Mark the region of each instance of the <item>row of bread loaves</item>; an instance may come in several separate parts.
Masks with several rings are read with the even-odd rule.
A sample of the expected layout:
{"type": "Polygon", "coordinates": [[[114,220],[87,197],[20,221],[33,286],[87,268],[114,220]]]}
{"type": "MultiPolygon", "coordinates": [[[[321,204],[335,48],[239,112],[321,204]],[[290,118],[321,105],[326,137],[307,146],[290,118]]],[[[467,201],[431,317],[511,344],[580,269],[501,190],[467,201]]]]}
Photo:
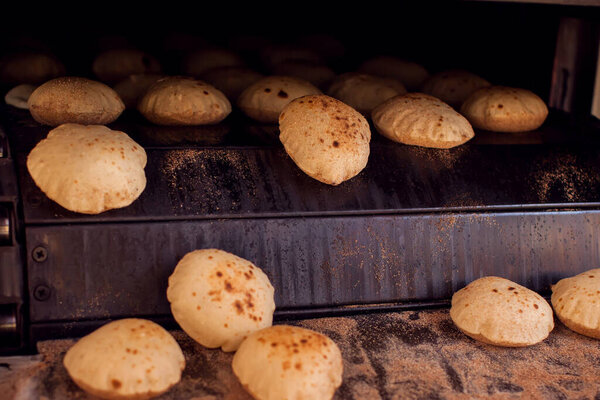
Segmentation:
{"type": "MultiPolygon", "coordinates": [[[[330,338],[318,332],[298,327],[283,325],[271,326],[275,306],[273,288],[264,272],[249,261],[216,248],[191,251],[182,258],[169,278],[167,295],[174,318],[188,335],[203,346],[236,352],[232,360],[232,369],[242,385],[257,400],[304,398],[309,399],[331,399],[342,381],[343,366],[340,350],[330,338]]],[[[125,319],[109,323],[81,339],[68,350],[64,358],[64,365],[74,382],[82,389],[101,398],[112,399],[129,399],[150,398],[165,392],[180,381],[186,363],[177,342],[161,327],[149,321],[138,319],[125,319]]]]}
{"type": "Polygon", "coordinates": [[[552,286],[551,307],[545,299],[535,292],[504,278],[496,277],[486,277],[475,280],[453,295],[450,315],[456,326],[465,334],[477,340],[493,345],[509,347],[522,347],[536,344],[545,339],[554,327],[553,308],[559,320],[572,330],[583,335],[600,339],[600,269],[594,269],[569,278],[564,278],[552,286]]]}

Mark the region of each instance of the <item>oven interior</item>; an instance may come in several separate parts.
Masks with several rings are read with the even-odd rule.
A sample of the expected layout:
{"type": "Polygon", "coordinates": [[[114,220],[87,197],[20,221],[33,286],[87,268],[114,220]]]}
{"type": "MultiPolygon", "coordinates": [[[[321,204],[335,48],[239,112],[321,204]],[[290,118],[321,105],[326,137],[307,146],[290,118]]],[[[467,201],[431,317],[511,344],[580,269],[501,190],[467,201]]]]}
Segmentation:
{"type": "Polygon", "coordinates": [[[238,51],[250,67],[269,75],[259,55],[266,44],[322,44],[328,65],[337,73],[353,71],[364,59],[385,54],[416,61],[432,72],[461,68],[478,74],[494,84],[526,88],[538,94],[550,107],[549,117],[540,129],[526,133],[496,133],[478,130],[473,141],[449,150],[421,148],[394,143],[373,132],[369,162],[363,173],[335,188],[311,179],[296,168],[278,140],[278,126],[253,122],[237,109],[217,126],[163,127],[150,124],[134,110],[127,110],[109,127],[126,132],[148,151],[147,189],[131,206],[92,216],[69,212],[45,197],[28,174],[25,165],[27,154],[50,130],[34,121],[28,112],[2,104],[0,108],[0,331],[3,353],[32,349],[37,340],[81,335],[114,318],[140,316],[174,327],[165,293],[168,277],[180,257],[197,248],[221,248],[253,261],[266,272],[276,289],[276,320],[448,305],[453,292],[478,277],[498,274],[548,296],[551,283],[594,267],[600,262],[600,187],[599,120],[591,114],[598,54],[599,9],[583,1],[550,4],[476,1],[422,2],[358,6],[309,3],[282,6],[193,5],[176,3],[164,8],[109,5],[93,12],[81,11],[78,18],[54,8],[35,13],[20,9],[1,29],[0,47],[5,54],[22,49],[50,51],[66,64],[67,74],[94,78],[90,66],[100,50],[125,46],[139,48],[159,58],[166,75],[180,75],[182,59],[192,50],[212,45],[238,51]],[[334,38],[343,51],[326,48],[318,38],[334,38]]]}

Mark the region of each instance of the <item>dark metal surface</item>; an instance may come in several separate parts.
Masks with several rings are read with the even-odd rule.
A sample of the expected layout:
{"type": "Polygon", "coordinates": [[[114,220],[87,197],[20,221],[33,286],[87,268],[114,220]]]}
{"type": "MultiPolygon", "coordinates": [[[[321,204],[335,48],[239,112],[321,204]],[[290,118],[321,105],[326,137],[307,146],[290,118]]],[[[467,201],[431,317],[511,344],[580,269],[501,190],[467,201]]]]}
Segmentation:
{"type": "MultiPolygon", "coordinates": [[[[37,187],[26,171],[25,162],[27,152],[20,151],[18,161],[26,224],[42,224],[256,217],[395,213],[573,207],[600,207],[600,154],[596,137],[582,135],[555,116],[539,131],[522,134],[498,134],[479,132],[473,141],[457,148],[446,150],[422,148],[395,143],[381,137],[374,131],[368,166],[356,177],[334,188],[306,176],[292,161],[278,142],[276,126],[245,125],[246,129],[212,145],[171,142],[160,146],[146,142],[148,158],[146,172],[148,183],[142,195],[130,206],[96,215],[87,215],[70,212],[47,198],[37,187]]],[[[20,125],[15,131],[21,146],[33,146],[32,136],[44,136],[49,128],[37,127],[29,128],[20,125]]],[[[127,130],[135,139],[142,126],[132,122],[127,130]]],[[[162,128],[165,140],[170,128],[162,128]]]]}
{"type": "Polygon", "coordinates": [[[299,218],[274,218],[115,224],[95,224],[28,227],[27,247],[45,246],[49,254],[42,264],[29,259],[30,322],[67,321],[114,318],[131,315],[169,315],[170,309],[165,295],[168,278],[178,261],[189,251],[201,248],[220,248],[251,260],[265,271],[275,288],[276,304],[279,310],[295,310],[299,313],[310,313],[311,309],[352,304],[446,300],[458,289],[474,279],[487,275],[499,275],[543,293],[559,279],[597,266],[600,262],[600,210],[551,212],[411,215],[299,218]],[[48,298],[36,299],[33,293],[41,284],[51,290],[48,298]]]}

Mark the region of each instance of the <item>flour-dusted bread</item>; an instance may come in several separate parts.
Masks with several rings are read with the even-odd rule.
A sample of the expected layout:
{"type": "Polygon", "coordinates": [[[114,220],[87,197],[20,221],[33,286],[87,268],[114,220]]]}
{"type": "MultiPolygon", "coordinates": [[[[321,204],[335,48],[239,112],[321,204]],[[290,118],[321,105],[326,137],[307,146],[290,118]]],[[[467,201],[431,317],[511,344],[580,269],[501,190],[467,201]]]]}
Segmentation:
{"type": "Polygon", "coordinates": [[[197,50],[187,55],[184,61],[183,67],[183,71],[187,76],[199,77],[206,72],[214,68],[231,67],[241,67],[245,66],[245,62],[241,56],[230,50],[222,48],[215,48],[210,47],[198,50],[197,50]]]}
{"type": "Polygon", "coordinates": [[[290,76],[305,80],[320,88],[328,85],[331,80],[335,77],[335,72],[329,67],[323,64],[299,60],[293,60],[289,61],[285,61],[273,67],[273,70],[276,75],[286,76],[290,76]]]}
{"type": "Polygon", "coordinates": [[[33,52],[20,52],[7,55],[0,59],[0,83],[12,85],[16,85],[25,83],[32,84],[40,84],[54,78],[65,75],[65,67],[57,58],[50,54],[33,52]]]}
{"type": "Polygon", "coordinates": [[[161,72],[161,66],[158,60],[151,55],[137,49],[111,49],[100,53],[94,60],[92,66],[93,72],[98,79],[106,83],[114,84],[134,74],[149,74],[161,72]]]}
{"type": "Polygon", "coordinates": [[[221,347],[223,351],[235,351],[243,340],[254,332],[271,325],[275,308],[274,289],[267,276],[262,270],[249,261],[222,250],[214,249],[204,249],[193,251],[185,255],[178,263],[168,282],[167,296],[174,318],[185,332],[197,342],[209,348],[221,347]]]}
{"type": "Polygon", "coordinates": [[[309,82],[298,78],[283,76],[268,76],[254,83],[243,91],[237,100],[238,107],[249,117],[257,121],[267,123],[276,123],[283,108],[296,98],[308,95],[321,94],[321,91],[315,86],[309,82]]]}
{"type": "Polygon", "coordinates": [[[125,400],[130,399],[149,399],[167,391],[180,381],[182,372],[185,366],[185,358],[177,342],[163,327],[149,320],[131,318],[114,321],[104,325],[78,341],[66,352],[63,363],[69,375],[78,386],[85,391],[100,398],[125,400]]]}
{"type": "Polygon", "coordinates": [[[458,110],[462,104],[472,93],[481,88],[491,86],[488,81],[473,73],[463,70],[449,70],[437,73],[428,78],[422,86],[421,91],[437,98],[448,104],[458,110]]]}
{"type": "Polygon", "coordinates": [[[493,345],[509,347],[521,347],[533,345],[545,339],[554,327],[553,314],[552,309],[546,300],[535,292],[504,278],[490,276],[475,280],[453,295],[450,313],[452,320],[461,331],[474,339],[493,345]]]}
{"type": "Polygon", "coordinates": [[[572,330],[583,335],[598,339],[600,339],[600,269],[593,269],[571,277],[562,279],[552,286],[552,291],[551,302],[555,312],[560,321],[572,330]]]}
{"type": "Polygon", "coordinates": [[[312,178],[331,185],[337,185],[355,176],[363,170],[367,163],[370,151],[369,145],[371,134],[368,122],[362,115],[349,106],[331,97],[324,95],[311,95],[299,98],[291,102],[282,112],[279,117],[280,139],[287,153],[300,169],[312,178]]]}
{"type": "Polygon", "coordinates": [[[211,84],[224,93],[231,102],[235,102],[241,93],[248,87],[264,77],[261,73],[246,67],[240,67],[234,66],[232,67],[223,67],[213,68],[200,75],[201,79],[211,84]]]}
{"type": "Polygon", "coordinates": [[[548,114],[548,108],[542,99],[531,91],[525,89],[500,86],[490,86],[475,91],[463,103],[460,111],[471,123],[474,127],[490,131],[505,132],[522,132],[537,129],[543,124],[548,114]]]}
{"type": "Polygon", "coordinates": [[[292,399],[317,399],[324,400],[331,399],[342,382],[343,366],[341,353],[337,345],[328,337],[316,331],[293,326],[277,325],[259,331],[251,335],[243,342],[233,358],[232,367],[233,371],[245,389],[257,400],[292,399]]]}
{"type": "Polygon", "coordinates": [[[401,143],[419,146],[437,148],[451,148],[462,144],[474,137],[473,129],[467,120],[448,105],[438,99],[431,96],[419,93],[410,93],[405,95],[394,97],[377,106],[372,112],[372,120],[378,132],[391,140],[401,143]]]}
{"type": "Polygon", "coordinates": [[[64,124],[50,131],[46,139],[39,142],[29,154],[27,160],[27,168],[35,183],[49,198],[68,210],[88,214],[97,214],[107,210],[128,206],[142,193],[146,184],[144,169],[147,160],[145,151],[125,133],[112,130],[104,126],[94,125],[64,124]]]}
{"type": "Polygon", "coordinates": [[[364,115],[369,115],[374,108],[385,101],[395,96],[405,94],[407,90],[401,82],[390,78],[382,78],[377,76],[361,73],[349,72],[337,76],[331,84],[327,92],[327,94],[349,105],[364,115]]]}
{"type": "Polygon", "coordinates": [[[133,74],[118,82],[113,88],[120,97],[128,109],[135,109],[139,100],[153,84],[163,77],[161,74],[133,74]]]}
{"type": "Polygon", "coordinates": [[[68,123],[91,125],[95,124],[104,125],[115,121],[121,114],[125,107],[123,102],[115,91],[103,83],[79,77],[60,77],[49,81],[38,87],[31,95],[28,100],[29,111],[35,120],[43,124],[53,126],[68,123]]]}
{"type": "Polygon", "coordinates": [[[28,100],[31,95],[36,88],[36,86],[28,84],[22,84],[17,86],[16,86],[7,92],[5,96],[5,100],[6,104],[10,105],[17,108],[24,109],[29,109],[28,100]]]}
{"type": "Polygon", "coordinates": [[[391,56],[378,56],[365,61],[357,68],[362,72],[378,76],[397,79],[402,82],[409,91],[414,91],[418,89],[429,76],[429,72],[421,65],[414,62],[391,56]]]}
{"type": "Polygon", "coordinates": [[[187,77],[168,77],[159,80],[149,88],[138,102],[138,109],[141,114],[152,123],[159,125],[202,125],[219,123],[231,113],[231,104],[223,93],[208,83],[187,77]]]}

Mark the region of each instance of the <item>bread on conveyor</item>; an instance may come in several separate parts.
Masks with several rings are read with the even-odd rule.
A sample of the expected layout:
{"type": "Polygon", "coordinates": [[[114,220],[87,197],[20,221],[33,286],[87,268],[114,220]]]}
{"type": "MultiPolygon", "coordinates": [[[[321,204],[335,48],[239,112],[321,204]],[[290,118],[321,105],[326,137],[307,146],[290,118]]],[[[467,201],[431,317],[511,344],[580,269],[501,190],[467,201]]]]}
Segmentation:
{"type": "Polygon", "coordinates": [[[53,126],[68,123],[72,123],[89,125],[96,124],[104,125],[115,121],[123,111],[125,107],[118,94],[112,89],[103,83],[80,77],[60,77],[49,81],[38,87],[29,97],[28,104],[31,115],[37,121],[43,124],[53,126]]]}
{"type": "Polygon", "coordinates": [[[286,399],[331,399],[342,382],[343,365],[340,349],[330,338],[318,332],[300,327],[284,325],[277,325],[259,331],[251,335],[243,342],[233,358],[232,367],[234,373],[247,391],[257,400],[286,399]]]}
{"type": "Polygon", "coordinates": [[[146,399],[157,396],[167,391],[180,381],[182,372],[185,366],[185,358],[177,342],[163,327],[149,320],[131,318],[110,322],[77,341],[65,354],[63,363],[68,373],[75,383],[86,392],[104,399],[146,399]]]}
{"type": "Polygon", "coordinates": [[[512,281],[499,277],[489,276],[475,280],[462,289],[453,294],[450,315],[456,326],[464,333],[474,339],[493,345],[509,347],[522,347],[532,345],[542,341],[547,337],[554,327],[553,312],[547,301],[537,293],[512,281]]]}
{"type": "Polygon", "coordinates": [[[473,73],[463,70],[448,70],[434,74],[426,80],[421,89],[423,93],[436,97],[456,109],[460,109],[460,107],[470,94],[479,89],[491,85],[488,81],[473,73]]]}
{"type": "Polygon", "coordinates": [[[500,86],[490,86],[475,91],[468,97],[462,105],[460,111],[471,123],[476,128],[501,132],[522,132],[537,129],[543,124],[548,114],[548,108],[542,99],[534,93],[525,89],[500,86]]]}
{"type": "Polygon", "coordinates": [[[428,71],[421,65],[414,62],[391,56],[377,56],[365,61],[359,66],[358,71],[378,76],[397,79],[402,82],[409,91],[417,90],[429,76],[428,71]]]}
{"type": "Polygon", "coordinates": [[[287,153],[300,169],[313,178],[327,184],[337,185],[355,176],[364,169],[367,163],[370,151],[369,145],[371,136],[369,125],[365,118],[357,111],[340,101],[325,95],[312,95],[298,98],[290,103],[281,113],[279,117],[280,139],[287,153]]]}
{"type": "Polygon", "coordinates": [[[168,77],[159,80],[149,88],[138,103],[138,111],[147,119],[154,124],[175,126],[182,125],[199,125],[219,123],[231,113],[231,105],[228,99],[222,92],[206,82],[186,77],[168,77]]]}
{"type": "Polygon", "coordinates": [[[401,143],[419,146],[437,148],[451,148],[462,144],[474,137],[474,132],[468,121],[451,107],[437,98],[421,93],[410,93],[405,95],[393,97],[375,108],[372,113],[372,120],[378,132],[389,139],[401,143]]]}
{"type": "Polygon", "coordinates": [[[168,281],[167,296],[174,318],[185,332],[196,341],[206,347],[213,348],[221,347],[223,351],[235,351],[243,340],[254,332],[271,325],[275,308],[274,289],[267,276],[262,270],[249,261],[228,252],[216,249],[203,249],[193,251],[185,255],[178,263],[168,281]]]}
{"type": "Polygon", "coordinates": [[[600,269],[593,269],[571,277],[562,279],[552,286],[552,291],[551,302],[557,316],[562,323],[572,330],[583,335],[598,339],[600,339],[600,269]]]}
{"type": "Polygon", "coordinates": [[[24,109],[29,109],[28,100],[31,95],[36,88],[36,86],[28,84],[22,84],[17,86],[16,86],[8,91],[5,96],[5,100],[6,104],[10,105],[17,108],[24,109]]]}
{"type": "Polygon", "coordinates": [[[46,139],[39,142],[29,154],[27,160],[27,168],[36,185],[52,200],[68,210],[88,214],[97,214],[107,210],[129,206],[142,192],[147,184],[144,169],[147,160],[145,151],[125,133],[112,130],[104,126],[94,125],[64,124],[50,131],[46,139]]]}
{"type": "Polygon", "coordinates": [[[100,53],[94,60],[92,66],[93,72],[98,79],[106,83],[114,84],[134,74],[159,73],[162,69],[158,60],[149,54],[137,49],[111,49],[100,53]]]}
{"type": "Polygon", "coordinates": [[[305,80],[297,78],[285,76],[270,76],[257,81],[242,92],[237,101],[239,108],[249,117],[260,122],[269,123],[276,123],[283,108],[296,98],[308,95],[321,94],[321,92],[316,86],[305,80]]]}
{"type": "Polygon", "coordinates": [[[159,74],[133,74],[118,82],[113,88],[118,94],[128,109],[135,109],[139,100],[154,83],[164,77],[159,74]]]}
{"type": "Polygon", "coordinates": [[[0,59],[0,83],[15,85],[24,83],[35,84],[40,84],[54,78],[61,76],[65,74],[65,67],[57,58],[50,54],[33,52],[20,52],[7,55],[0,59]]]}
{"type": "Polygon", "coordinates": [[[337,76],[331,84],[327,92],[327,94],[349,105],[364,115],[370,116],[371,111],[377,106],[392,97],[406,93],[406,89],[400,81],[390,78],[382,78],[377,76],[361,73],[349,72],[337,76]]]}

